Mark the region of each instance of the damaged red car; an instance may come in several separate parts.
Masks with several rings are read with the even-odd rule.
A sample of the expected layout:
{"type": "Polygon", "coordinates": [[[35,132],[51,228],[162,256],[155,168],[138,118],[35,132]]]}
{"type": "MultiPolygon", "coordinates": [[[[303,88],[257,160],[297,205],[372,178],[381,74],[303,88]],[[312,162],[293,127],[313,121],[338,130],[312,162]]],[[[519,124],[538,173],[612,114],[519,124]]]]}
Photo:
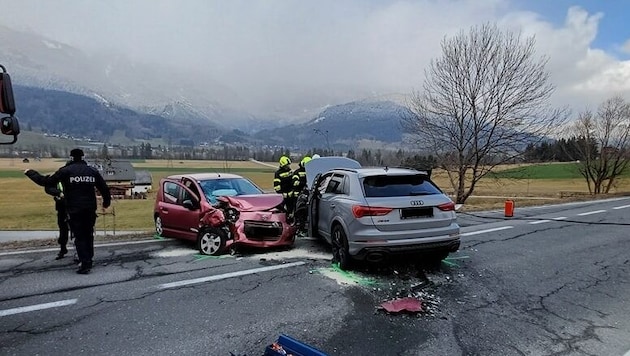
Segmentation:
{"type": "Polygon", "coordinates": [[[193,174],[175,175],[163,178],[160,182],[154,208],[155,232],[160,236],[196,241],[200,253],[210,255],[218,255],[229,249],[235,249],[241,246],[256,247],[270,247],[289,246],[294,243],[296,228],[287,222],[286,213],[282,207],[283,195],[265,193],[251,181],[239,175],[224,173],[195,173],[193,174]]]}

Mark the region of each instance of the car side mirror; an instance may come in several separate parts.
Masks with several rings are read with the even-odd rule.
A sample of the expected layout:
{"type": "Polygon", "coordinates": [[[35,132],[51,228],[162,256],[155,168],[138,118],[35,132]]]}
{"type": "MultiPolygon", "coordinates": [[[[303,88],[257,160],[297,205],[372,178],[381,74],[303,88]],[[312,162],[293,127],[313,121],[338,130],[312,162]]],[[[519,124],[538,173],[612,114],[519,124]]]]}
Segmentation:
{"type": "Polygon", "coordinates": [[[13,141],[9,142],[0,142],[0,144],[11,144],[17,142],[17,136],[20,132],[18,120],[14,115],[16,111],[15,103],[13,95],[13,91],[10,77],[4,66],[0,65],[0,114],[4,114],[9,115],[0,119],[0,130],[2,134],[13,136],[13,141]]]}

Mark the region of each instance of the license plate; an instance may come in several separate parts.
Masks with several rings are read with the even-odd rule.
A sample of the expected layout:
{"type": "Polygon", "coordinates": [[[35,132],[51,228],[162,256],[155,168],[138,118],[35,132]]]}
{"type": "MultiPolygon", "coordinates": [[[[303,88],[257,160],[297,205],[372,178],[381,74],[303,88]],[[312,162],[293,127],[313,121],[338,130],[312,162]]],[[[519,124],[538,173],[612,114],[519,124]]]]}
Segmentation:
{"type": "Polygon", "coordinates": [[[405,208],[400,210],[400,218],[403,219],[427,218],[429,218],[433,217],[433,208],[421,207],[423,208],[405,208]]]}

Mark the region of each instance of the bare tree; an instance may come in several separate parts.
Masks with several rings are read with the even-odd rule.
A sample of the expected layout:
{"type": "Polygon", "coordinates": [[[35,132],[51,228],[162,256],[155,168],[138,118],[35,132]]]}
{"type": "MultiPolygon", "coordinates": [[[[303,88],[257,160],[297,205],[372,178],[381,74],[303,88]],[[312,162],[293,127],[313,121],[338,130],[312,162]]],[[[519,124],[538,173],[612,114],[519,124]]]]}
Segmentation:
{"type": "Polygon", "coordinates": [[[617,178],[628,168],[630,161],[630,104],[620,97],[615,97],[605,101],[600,105],[596,114],[588,110],[581,112],[572,128],[572,135],[577,138],[577,151],[581,158],[578,170],[585,179],[591,194],[609,193],[617,178]]]}
{"type": "Polygon", "coordinates": [[[548,103],[554,89],[545,70],[546,58],[535,58],[535,39],[531,37],[522,40],[520,33],[499,30],[496,25],[485,24],[441,41],[442,57],[433,60],[425,73],[426,78],[421,92],[414,92],[408,104],[409,113],[402,118],[402,126],[419,147],[432,153],[437,159],[439,167],[445,169],[455,192],[457,203],[464,203],[473,192],[476,184],[499,164],[511,161],[522,154],[529,143],[535,144],[544,139],[566,118],[565,110],[553,110],[548,103]]]}

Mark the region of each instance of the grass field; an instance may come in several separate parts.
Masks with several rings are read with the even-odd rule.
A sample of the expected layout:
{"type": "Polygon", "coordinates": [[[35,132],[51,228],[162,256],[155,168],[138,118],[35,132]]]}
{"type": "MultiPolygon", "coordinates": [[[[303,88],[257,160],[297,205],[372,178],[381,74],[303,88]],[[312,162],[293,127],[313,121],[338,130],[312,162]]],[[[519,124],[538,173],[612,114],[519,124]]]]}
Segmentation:
{"type": "MultiPolygon", "coordinates": [[[[581,193],[589,192],[583,179],[572,175],[566,175],[566,168],[559,164],[508,168],[497,173],[492,178],[482,179],[475,190],[475,195],[468,200],[463,210],[473,210],[502,207],[506,197],[514,200],[517,206],[529,205],[561,201],[558,193],[566,191],[581,193]],[[531,172],[526,175],[515,174],[524,170],[531,172]]],[[[51,173],[64,164],[66,160],[46,159],[25,163],[17,159],[0,159],[0,209],[4,217],[0,220],[0,230],[56,230],[56,218],[53,199],[44,192],[43,188],[32,183],[22,172],[28,168],[37,170],[43,174],[51,173]]],[[[180,161],[150,160],[133,162],[134,168],[149,170],[152,175],[155,188],[160,179],[171,174],[208,171],[236,173],[247,177],[266,190],[271,190],[274,168],[247,161],[241,162],[209,161],[180,161]]],[[[116,230],[152,230],[153,226],[152,214],[155,195],[152,191],[147,199],[127,200],[115,200],[110,208],[97,219],[97,229],[109,231],[116,230]]],[[[434,171],[434,181],[447,192],[451,191],[445,172],[434,171]]],[[[627,174],[617,185],[613,192],[618,194],[630,193],[630,178],[627,174]]]]}
{"type": "MultiPolygon", "coordinates": [[[[499,170],[490,174],[491,178],[529,179],[583,179],[579,173],[578,168],[578,163],[572,162],[568,163],[552,163],[529,165],[524,165],[516,166],[503,170],[499,170]]],[[[621,176],[625,178],[630,178],[630,170],[628,170],[621,176]]]]}

